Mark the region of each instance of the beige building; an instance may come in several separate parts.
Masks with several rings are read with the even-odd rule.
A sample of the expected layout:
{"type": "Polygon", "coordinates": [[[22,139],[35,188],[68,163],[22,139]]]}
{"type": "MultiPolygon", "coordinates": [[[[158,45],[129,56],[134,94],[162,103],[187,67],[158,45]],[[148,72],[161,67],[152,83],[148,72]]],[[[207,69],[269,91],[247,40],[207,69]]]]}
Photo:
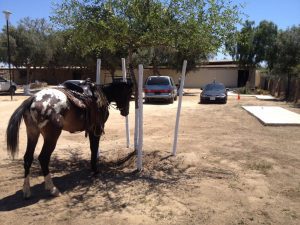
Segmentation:
{"type": "MultiPolygon", "coordinates": [[[[195,70],[186,73],[185,88],[198,88],[202,87],[206,84],[214,81],[224,83],[226,87],[238,87],[245,86],[248,80],[250,87],[254,87],[257,86],[257,82],[258,77],[255,73],[255,70],[243,70],[239,69],[238,65],[231,61],[216,61],[214,62],[210,62],[205,65],[198,66],[195,70]]],[[[42,69],[37,69],[31,70],[30,81],[33,82],[37,80],[46,82],[53,85],[61,83],[66,80],[73,79],[84,79],[89,77],[95,80],[95,71],[90,71],[83,69],[64,68],[60,69],[48,69],[50,70],[42,69]]],[[[159,68],[160,75],[167,75],[172,76],[177,85],[179,78],[182,72],[166,68],[159,68]]],[[[26,84],[26,70],[19,70],[13,69],[13,74],[14,80],[19,84],[26,84]]],[[[101,69],[101,83],[108,83],[112,82],[112,75],[107,71],[101,69]]],[[[144,70],[144,81],[149,75],[153,75],[153,69],[145,67],[144,70]]],[[[8,78],[8,73],[7,69],[0,69],[0,75],[8,78]]],[[[121,70],[115,72],[116,76],[121,76],[121,70]]],[[[137,78],[138,72],[136,69],[135,72],[137,78]]]]}

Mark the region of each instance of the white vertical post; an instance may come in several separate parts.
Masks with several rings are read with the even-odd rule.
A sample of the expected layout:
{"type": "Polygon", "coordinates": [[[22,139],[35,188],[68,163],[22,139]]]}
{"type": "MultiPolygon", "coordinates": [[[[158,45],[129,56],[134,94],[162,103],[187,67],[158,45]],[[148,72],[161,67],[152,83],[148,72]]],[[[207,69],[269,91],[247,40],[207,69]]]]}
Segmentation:
{"type": "MultiPolygon", "coordinates": [[[[97,59],[97,63],[96,74],[96,85],[100,85],[101,75],[101,59],[97,59]]],[[[100,150],[100,143],[99,141],[99,146],[97,154],[97,158],[99,158],[100,150]]]]}
{"type": "MultiPolygon", "coordinates": [[[[125,119],[126,133],[126,137],[127,143],[126,145],[128,149],[130,146],[130,134],[129,123],[128,114],[125,119]]],[[[126,82],[127,81],[126,74],[126,69],[125,58],[120,59],[122,60],[122,70],[123,82],[126,82]]]]}
{"type": "Polygon", "coordinates": [[[181,80],[180,84],[179,95],[178,105],[176,119],[175,129],[174,136],[173,146],[172,151],[172,155],[174,156],[176,155],[177,141],[178,134],[179,122],[181,109],[182,99],[183,90],[185,78],[187,62],[187,60],[184,60],[182,70],[181,80]]]}
{"type": "Polygon", "coordinates": [[[138,140],[139,136],[138,138],[139,132],[139,108],[135,108],[135,123],[134,138],[134,148],[137,152],[138,146],[138,140]]]}
{"type": "Polygon", "coordinates": [[[139,126],[138,133],[139,133],[138,138],[138,142],[137,161],[137,167],[138,171],[141,171],[142,169],[142,156],[143,138],[143,65],[140,64],[138,68],[139,70],[138,89],[138,104],[139,114],[138,112],[139,117],[138,128],[139,126]]]}
{"type": "Polygon", "coordinates": [[[101,72],[101,59],[97,59],[97,63],[96,76],[96,84],[99,85],[100,84],[101,72]]]}

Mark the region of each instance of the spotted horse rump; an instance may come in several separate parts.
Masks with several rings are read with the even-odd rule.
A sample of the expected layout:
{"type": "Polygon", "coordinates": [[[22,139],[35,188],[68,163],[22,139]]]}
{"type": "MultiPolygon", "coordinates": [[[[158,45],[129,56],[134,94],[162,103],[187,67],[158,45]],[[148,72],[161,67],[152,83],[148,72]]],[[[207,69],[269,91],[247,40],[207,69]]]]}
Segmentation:
{"type": "Polygon", "coordinates": [[[36,94],[33,102],[30,107],[30,114],[33,120],[37,125],[39,128],[43,128],[49,121],[58,127],[63,127],[63,117],[66,111],[66,110],[70,109],[70,102],[69,102],[67,97],[62,91],[55,89],[44,89],[36,94]]]}

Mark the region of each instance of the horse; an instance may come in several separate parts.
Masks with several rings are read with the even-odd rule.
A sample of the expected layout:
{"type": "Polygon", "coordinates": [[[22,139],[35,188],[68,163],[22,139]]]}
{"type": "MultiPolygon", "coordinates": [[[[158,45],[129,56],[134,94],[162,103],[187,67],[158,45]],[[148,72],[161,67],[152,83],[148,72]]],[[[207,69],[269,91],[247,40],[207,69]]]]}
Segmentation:
{"type": "Polygon", "coordinates": [[[122,116],[127,116],[129,113],[129,106],[132,93],[132,84],[124,82],[113,83],[99,86],[89,82],[83,87],[77,87],[76,90],[63,87],[59,88],[55,88],[43,89],[27,99],[15,110],[10,119],[7,127],[6,134],[7,149],[10,154],[14,158],[18,151],[19,133],[20,125],[23,119],[26,127],[27,139],[27,144],[26,151],[24,155],[24,168],[25,172],[24,176],[23,193],[24,198],[27,199],[31,196],[30,185],[30,170],[36,145],[40,134],[43,136],[44,141],[41,152],[38,157],[45,182],[45,189],[53,196],[59,196],[60,192],[53,183],[49,169],[50,158],[56,146],[57,142],[62,130],[72,133],[84,131],[88,134],[91,153],[91,168],[94,173],[98,173],[97,163],[97,159],[100,137],[104,131],[104,125],[109,115],[108,109],[111,103],[115,102],[117,108],[122,116]]]}

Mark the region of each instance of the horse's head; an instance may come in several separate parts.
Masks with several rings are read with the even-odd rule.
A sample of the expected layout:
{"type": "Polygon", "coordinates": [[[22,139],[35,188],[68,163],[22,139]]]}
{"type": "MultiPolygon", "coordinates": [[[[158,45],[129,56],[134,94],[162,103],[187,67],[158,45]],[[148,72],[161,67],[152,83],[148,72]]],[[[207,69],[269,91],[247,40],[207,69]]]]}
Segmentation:
{"type": "Polygon", "coordinates": [[[126,116],[129,114],[129,110],[130,100],[132,93],[132,89],[133,85],[131,83],[121,82],[114,82],[108,86],[106,90],[104,90],[106,96],[109,100],[110,102],[113,101],[117,104],[116,105],[117,109],[119,109],[122,116],[126,116]]]}

